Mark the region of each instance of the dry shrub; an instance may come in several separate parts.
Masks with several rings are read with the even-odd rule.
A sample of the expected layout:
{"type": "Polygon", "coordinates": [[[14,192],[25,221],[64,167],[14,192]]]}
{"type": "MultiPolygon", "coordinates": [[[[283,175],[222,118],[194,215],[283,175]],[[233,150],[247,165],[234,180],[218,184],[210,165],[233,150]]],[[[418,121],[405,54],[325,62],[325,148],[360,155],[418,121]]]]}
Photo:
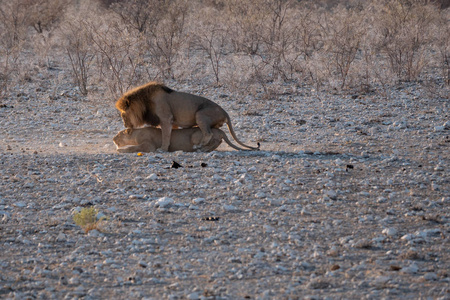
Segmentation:
{"type": "Polygon", "coordinates": [[[90,25],[84,21],[77,18],[77,19],[67,22],[63,28],[62,31],[66,39],[65,48],[71,67],[72,75],[74,82],[79,89],[82,95],[86,96],[88,93],[88,82],[91,75],[91,68],[95,55],[94,49],[91,44],[90,25]]]}
{"type": "Polygon", "coordinates": [[[37,33],[42,33],[45,31],[52,31],[56,27],[57,27],[62,20],[64,16],[65,11],[69,5],[69,0],[22,0],[27,12],[27,23],[35,29],[37,33]]]}
{"type": "Polygon", "coordinates": [[[336,76],[340,82],[340,88],[345,88],[350,71],[357,55],[361,48],[363,39],[368,30],[364,25],[363,16],[360,11],[338,7],[331,12],[324,13],[323,32],[323,40],[324,44],[323,53],[329,62],[327,65],[330,76],[336,76]]]}
{"type": "Polygon", "coordinates": [[[232,50],[230,46],[230,41],[231,37],[228,29],[224,23],[225,21],[217,10],[206,8],[208,9],[202,9],[200,13],[203,15],[208,14],[208,18],[206,20],[197,23],[197,29],[193,34],[193,38],[191,42],[191,49],[197,50],[205,54],[209,66],[213,73],[216,85],[219,85],[223,66],[225,58],[232,50]]]}
{"type": "Polygon", "coordinates": [[[447,85],[450,85],[450,9],[443,11],[439,11],[438,17],[436,19],[435,26],[431,29],[434,34],[434,39],[439,57],[438,59],[439,63],[438,64],[440,69],[442,73],[442,77],[447,85]]]}
{"type": "Polygon", "coordinates": [[[450,84],[449,47],[449,10],[439,10],[434,1],[412,0],[341,1],[337,0],[305,1],[289,0],[125,0],[121,1],[99,0],[70,1],[66,0],[32,0],[0,1],[0,93],[5,93],[8,87],[28,65],[33,65],[37,59],[40,67],[50,66],[46,58],[65,60],[60,65],[71,69],[75,85],[86,95],[90,86],[104,87],[114,100],[129,88],[151,80],[201,81],[216,84],[224,84],[233,89],[244,89],[254,93],[262,91],[267,95],[304,85],[313,85],[318,91],[343,90],[357,88],[364,92],[375,88],[388,89],[400,81],[425,81],[438,90],[442,90],[441,85],[450,84]],[[32,61],[21,62],[25,52],[32,61]],[[55,28],[61,29],[57,40],[54,36],[55,28]],[[22,52],[24,45],[33,49],[22,52]],[[89,3],[89,9],[81,9],[89,3]],[[100,2],[108,5],[93,5],[100,2]]]}
{"type": "Polygon", "coordinates": [[[99,219],[99,214],[98,210],[93,207],[86,207],[73,214],[73,219],[76,225],[80,226],[83,230],[87,233],[92,230],[99,230],[101,226],[108,218],[104,216],[100,218],[99,219]]]}
{"type": "Polygon", "coordinates": [[[107,86],[109,93],[109,97],[116,99],[127,90],[131,87],[141,83],[146,71],[145,64],[141,50],[138,36],[134,35],[120,22],[108,22],[108,14],[104,18],[100,19],[100,23],[92,22],[88,24],[90,34],[91,42],[96,52],[96,63],[98,75],[98,80],[107,86]]]}
{"type": "Polygon", "coordinates": [[[296,2],[289,0],[279,0],[273,1],[261,0],[251,2],[245,1],[229,1],[227,11],[231,15],[229,25],[232,45],[236,54],[242,54],[247,56],[252,71],[248,79],[250,83],[254,82],[260,85],[267,94],[269,91],[268,84],[273,82],[288,81],[293,79],[296,72],[297,61],[301,54],[298,41],[300,35],[298,29],[296,11],[296,2]]]}
{"type": "Polygon", "coordinates": [[[425,66],[429,64],[427,52],[432,41],[431,26],[433,21],[437,15],[437,7],[420,1],[392,0],[383,5],[377,15],[376,25],[380,38],[379,50],[387,59],[392,72],[396,75],[399,80],[411,81],[417,79],[425,66]]]}
{"type": "Polygon", "coordinates": [[[154,70],[149,70],[149,76],[175,79],[175,67],[186,43],[186,35],[185,20],[188,13],[188,2],[184,0],[153,0],[149,1],[137,0],[129,0],[115,3],[111,6],[113,11],[123,22],[131,36],[138,38],[137,42],[140,46],[142,50],[140,52],[145,55],[149,65],[153,68],[157,70],[157,74],[152,74],[154,70]]]}
{"type": "Polygon", "coordinates": [[[0,97],[4,97],[8,90],[14,77],[20,70],[19,66],[20,64],[19,60],[22,48],[26,38],[26,31],[27,27],[26,23],[27,15],[20,2],[12,1],[0,1],[0,97]]]}
{"type": "Polygon", "coordinates": [[[125,25],[135,30],[140,33],[146,33],[149,28],[158,23],[158,22],[161,17],[162,13],[161,8],[158,4],[164,1],[154,1],[132,0],[127,0],[114,3],[111,6],[112,11],[116,14],[121,18],[125,25]]]}
{"type": "Polygon", "coordinates": [[[150,55],[150,60],[153,66],[156,66],[159,71],[159,75],[165,78],[175,79],[175,68],[181,53],[186,45],[187,40],[185,24],[188,8],[188,2],[185,0],[176,0],[172,1],[167,1],[163,8],[162,19],[156,24],[149,28],[146,39],[146,45],[150,55]]]}

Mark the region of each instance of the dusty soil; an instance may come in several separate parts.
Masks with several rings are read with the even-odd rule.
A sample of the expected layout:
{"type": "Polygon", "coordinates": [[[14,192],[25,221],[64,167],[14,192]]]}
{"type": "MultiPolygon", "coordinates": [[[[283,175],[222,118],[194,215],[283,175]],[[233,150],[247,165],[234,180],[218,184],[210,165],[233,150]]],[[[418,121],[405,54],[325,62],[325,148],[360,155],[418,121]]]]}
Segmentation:
{"type": "Polygon", "coordinates": [[[111,100],[88,100],[77,95],[76,91],[64,87],[56,94],[50,91],[51,82],[43,80],[19,88],[0,104],[0,299],[61,299],[65,298],[104,299],[343,299],[418,298],[450,299],[450,150],[449,100],[426,98],[415,85],[405,85],[386,95],[319,95],[310,89],[286,90],[285,94],[267,99],[239,95],[219,88],[200,88],[179,84],[171,87],[208,97],[223,106],[232,116],[238,136],[248,144],[261,143],[261,151],[239,152],[222,145],[213,153],[155,153],[142,155],[117,153],[111,139],[123,126],[111,100]],[[74,213],[93,205],[106,219],[95,229],[87,233],[72,220],[74,213]],[[182,168],[171,168],[173,160],[182,168]]]}

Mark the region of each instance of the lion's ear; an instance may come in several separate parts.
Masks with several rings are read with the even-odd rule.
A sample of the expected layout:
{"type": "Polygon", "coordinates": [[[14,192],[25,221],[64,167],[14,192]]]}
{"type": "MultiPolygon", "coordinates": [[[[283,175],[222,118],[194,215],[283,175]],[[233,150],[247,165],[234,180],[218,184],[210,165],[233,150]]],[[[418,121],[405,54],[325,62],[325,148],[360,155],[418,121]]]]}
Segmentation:
{"type": "Polygon", "coordinates": [[[121,97],[116,103],[116,107],[119,111],[123,112],[127,111],[131,104],[129,99],[127,98],[121,97]]]}
{"type": "Polygon", "coordinates": [[[129,99],[127,98],[125,99],[124,100],[124,107],[125,109],[123,110],[128,110],[128,107],[129,109],[131,103],[129,99]]]}

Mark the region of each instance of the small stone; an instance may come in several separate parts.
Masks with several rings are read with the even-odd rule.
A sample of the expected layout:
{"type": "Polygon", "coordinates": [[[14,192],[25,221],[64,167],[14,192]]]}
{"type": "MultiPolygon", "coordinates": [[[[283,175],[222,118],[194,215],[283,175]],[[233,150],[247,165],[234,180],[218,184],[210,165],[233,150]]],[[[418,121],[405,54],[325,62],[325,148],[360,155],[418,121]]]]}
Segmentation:
{"type": "Polygon", "coordinates": [[[337,247],[334,246],[332,247],[328,250],[327,254],[332,257],[337,257],[339,255],[339,251],[338,251],[337,247]]]}
{"type": "Polygon", "coordinates": [[[336,200],[337,196],[337,195],[336,191],[332,190],[324,190],[323,192],[325,196],[326,196],[333,200],[336,200]]]}
{"type": "Polygon", "coordinates": [[[95,230],[91,230],[88,232],[88,236],[91,237],[99,237],[103,236],[98,230],[94,229],[95,230]]]}
{"type": "Polygon", "coordinates": [[[200,299],[200,296],[198,292],[194,292],[192,293],[188,295],[187,294],[187,299],[190,300],[195,300],[200,299]]]}
{"type": "Polygon", "coordinates": [[[178,168],[182,168],[183,166],[177,162],[176,161],[172,161],[172,163],[171,168],[178,169],[178,168]]]}
{"type": "Polygon", "coordinates": [[[413,239],[414,237],[415,236],[411,234],[407,234],[403,236],[402,235],[401,240],[409,241],[413,239]]]}
{"type": "Polygon", "coordinates": [[[336,265],[332,265],[330,268],[331,271],[335,271],[341,268],[340,267],[338,264],[334,264],[336,265]]]}
{"type": "Polygon", "coordinates": [[[151,180],[157,180],[158,178],[158,176],[156,174],[152,173],[152,174],[146,177],[146,179],[151,180]]]}
{"type": "Polygon", "coordinates": [[[65,242],[67,239],[67,237],[64,233],[60,232],[57,237],[56,240],[58,242],[65,242]]]}
{"type": "Polygon", "coordinates": [[[391,271],[398,271],[402,269],[400,266],[395,265],[391,265],[390,268],[391,271]]]}
{"type": "Polygon", "coordinates": [[[412,264],[409,266],[401,269],[401,270],[403,273],[412,274],[414,274],[418,272],[419,270],[418,266],[416,264],[412,264]]]}
{"type": "Polygon", "coordinates": [[[73,277],[69,279],[68,283],[72,285],[77,285],[81,282],[80,281],[77,277],[73,277]]]}
{"type": "Polygon", "coordinates": [[[262,199],[260,198],[265,198],[266,196],[266,194],[264,192],[260,191],[256,193],[255,196],[257,198],[262,199]]]}
{"type": "Polygon", "coordinates": [[[196,198],[192,200],[192,203],[197,204],[201,204],[205,202],[205,199],[203,198],[196,198]]]}
{"type": "Polygon", "coordinates": [[[425,280],[430,281],[434,281],[438,280],[438,278],[437,274],[433,272],[428,272],[430,273],[426,273],[423,277],[425,280]]]}
{"type": "Polygon", "coordinates": [[[442,232],[441,229],[437,228],[433,228],[435,229],[429,229],[421,231],[417,231],[415,234],[415,235],[423,238],[433,237],[438,237],[440,236],[442,232]]]}
{"type": "Polygon", "coordinates": [[[143,261],[139,261],[138,264],[139,266],[143,268],[147,268],[148,266],[148,264],[147,263],[143,261]]]}
{"type": "Polygon", "coordinates": [[[394,228],[387,228],[383,229],[382,233],[388,236],[393,236],[397,235],[398,231],[394,228]]]}
{"type": "Polygon", "coordinates": [[[223,208],[225,211],[231,212],[239,210],[234,206],[232,205],[224,205],[223,208]]]}
{"type": "Polygon", "coordinates": [[[174,200],[171,198],[165,197],[161,197],[163,198],[158,199],[155,204],[156,206],[161,208],[165,208],[169,206],[174,203],[174,200]]]}

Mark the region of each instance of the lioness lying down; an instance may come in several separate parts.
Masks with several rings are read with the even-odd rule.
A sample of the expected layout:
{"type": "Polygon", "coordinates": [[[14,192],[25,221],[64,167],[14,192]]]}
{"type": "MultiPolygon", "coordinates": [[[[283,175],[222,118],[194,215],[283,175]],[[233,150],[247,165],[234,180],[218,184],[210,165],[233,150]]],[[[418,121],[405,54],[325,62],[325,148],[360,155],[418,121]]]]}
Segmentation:
{"type": "MultiPolygon", "coordinates": [[[[195,152],[193,151],[209,152],[215,150],[221,143],[223,139],[228,145],[237,150],[246,150],[233,145],[222,130],[213,128],[212,131],[213,135],[209,143],[203,146],[198,146],[201,142],[203,135],[200,129],[196,127],[195,128],[175,129],[172,131],[169,149],[170,152],[176,151],[195,152]]],[[[161,147],[162,141],[162,132],[160,128],[146,127],[145,128],[133,129],[126,129],[119,132],[113,139],[113,140],[117,147],[117,151],[121,153],[146,152],[154,152],[161,147]]]]}

